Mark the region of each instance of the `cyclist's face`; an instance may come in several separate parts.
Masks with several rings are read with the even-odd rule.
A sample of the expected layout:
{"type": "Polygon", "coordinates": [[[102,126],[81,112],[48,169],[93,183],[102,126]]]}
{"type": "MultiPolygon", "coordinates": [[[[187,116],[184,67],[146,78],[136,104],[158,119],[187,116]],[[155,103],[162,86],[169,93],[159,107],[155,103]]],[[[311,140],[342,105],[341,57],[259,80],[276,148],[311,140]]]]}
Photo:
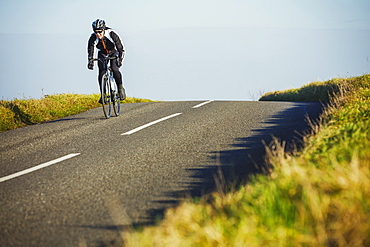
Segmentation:
{"type": "Polygon", "coordinates": [[[96,36],[100,39],[102,39],[104,35],[104,31],[100,30],[96,30],[94,31],[96,36]]]}

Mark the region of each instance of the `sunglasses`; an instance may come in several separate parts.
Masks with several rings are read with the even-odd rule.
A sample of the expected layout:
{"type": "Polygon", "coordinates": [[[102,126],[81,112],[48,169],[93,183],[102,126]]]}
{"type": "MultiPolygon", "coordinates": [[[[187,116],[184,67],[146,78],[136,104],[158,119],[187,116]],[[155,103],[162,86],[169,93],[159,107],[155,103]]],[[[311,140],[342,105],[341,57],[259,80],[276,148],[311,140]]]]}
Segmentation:
{"type": "Polygon", "coordinates": [[[94,30],[95,33],[101,33],[105,31],[102,30],[94,30]]]}

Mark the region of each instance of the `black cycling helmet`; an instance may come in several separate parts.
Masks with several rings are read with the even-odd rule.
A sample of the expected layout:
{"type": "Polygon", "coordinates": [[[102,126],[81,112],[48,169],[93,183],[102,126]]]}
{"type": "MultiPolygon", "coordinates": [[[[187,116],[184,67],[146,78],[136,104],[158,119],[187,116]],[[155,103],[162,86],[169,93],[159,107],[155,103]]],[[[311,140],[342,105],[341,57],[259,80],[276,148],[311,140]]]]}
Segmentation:
{"type": "Polygon", "coordinates": [[[94,30],[104,30],[106,29],[106,25],[104,20],[99,19],[95,20],[92,24],[93,31],[94,30]]]}

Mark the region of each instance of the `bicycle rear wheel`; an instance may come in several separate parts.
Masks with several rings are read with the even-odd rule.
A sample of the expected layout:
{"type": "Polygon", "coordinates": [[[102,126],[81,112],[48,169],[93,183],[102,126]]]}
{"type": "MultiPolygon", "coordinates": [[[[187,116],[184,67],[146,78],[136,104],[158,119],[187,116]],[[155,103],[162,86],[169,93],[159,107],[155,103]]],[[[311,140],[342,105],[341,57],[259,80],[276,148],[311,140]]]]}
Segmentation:
{"type": "Polygon", "coordinates": [[[104,114],[107,119],[110,118],[111,114],[112,106],[112,101],[110,83],[109,78],[105,75],[103,75],[102,80],[101,91],[102,105],[104,114]]]}
{"type": "Polygon", "coordinates": [[[112,94],[113,107],[115,115],[115,116],[119,116],[120,114],[121,109],[120,106],[120,100],[121,100],[119,96],[118,89],[115,80],[111,77],[112,78],[111,81],[112,89],[113,87],[112,94]]]}

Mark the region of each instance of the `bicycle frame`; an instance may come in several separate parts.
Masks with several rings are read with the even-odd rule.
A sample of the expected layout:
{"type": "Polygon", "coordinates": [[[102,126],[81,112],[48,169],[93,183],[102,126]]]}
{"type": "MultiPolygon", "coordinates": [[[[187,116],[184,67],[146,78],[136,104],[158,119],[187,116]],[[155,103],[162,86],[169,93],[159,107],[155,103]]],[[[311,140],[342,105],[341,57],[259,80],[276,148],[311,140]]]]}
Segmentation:
{"type": "Polygon", "coordinates": [[[93,61],[97,61],[103,63],[105,72],[104,73],[102,77],[101,84],[101,98],[103,110],[104,114],[106,118],[110,118],[111,114],[112,106],[112,102],[115,115],[118,116],[120,115],[120,98],[119,98],[117,86],[113,76],[113,72],[109,64],[109,60],[113,60],[118,58],[116,56],[112,57],[105,56],[107,57],[99,58],[95,58],[91,60],[93,61]]]}

